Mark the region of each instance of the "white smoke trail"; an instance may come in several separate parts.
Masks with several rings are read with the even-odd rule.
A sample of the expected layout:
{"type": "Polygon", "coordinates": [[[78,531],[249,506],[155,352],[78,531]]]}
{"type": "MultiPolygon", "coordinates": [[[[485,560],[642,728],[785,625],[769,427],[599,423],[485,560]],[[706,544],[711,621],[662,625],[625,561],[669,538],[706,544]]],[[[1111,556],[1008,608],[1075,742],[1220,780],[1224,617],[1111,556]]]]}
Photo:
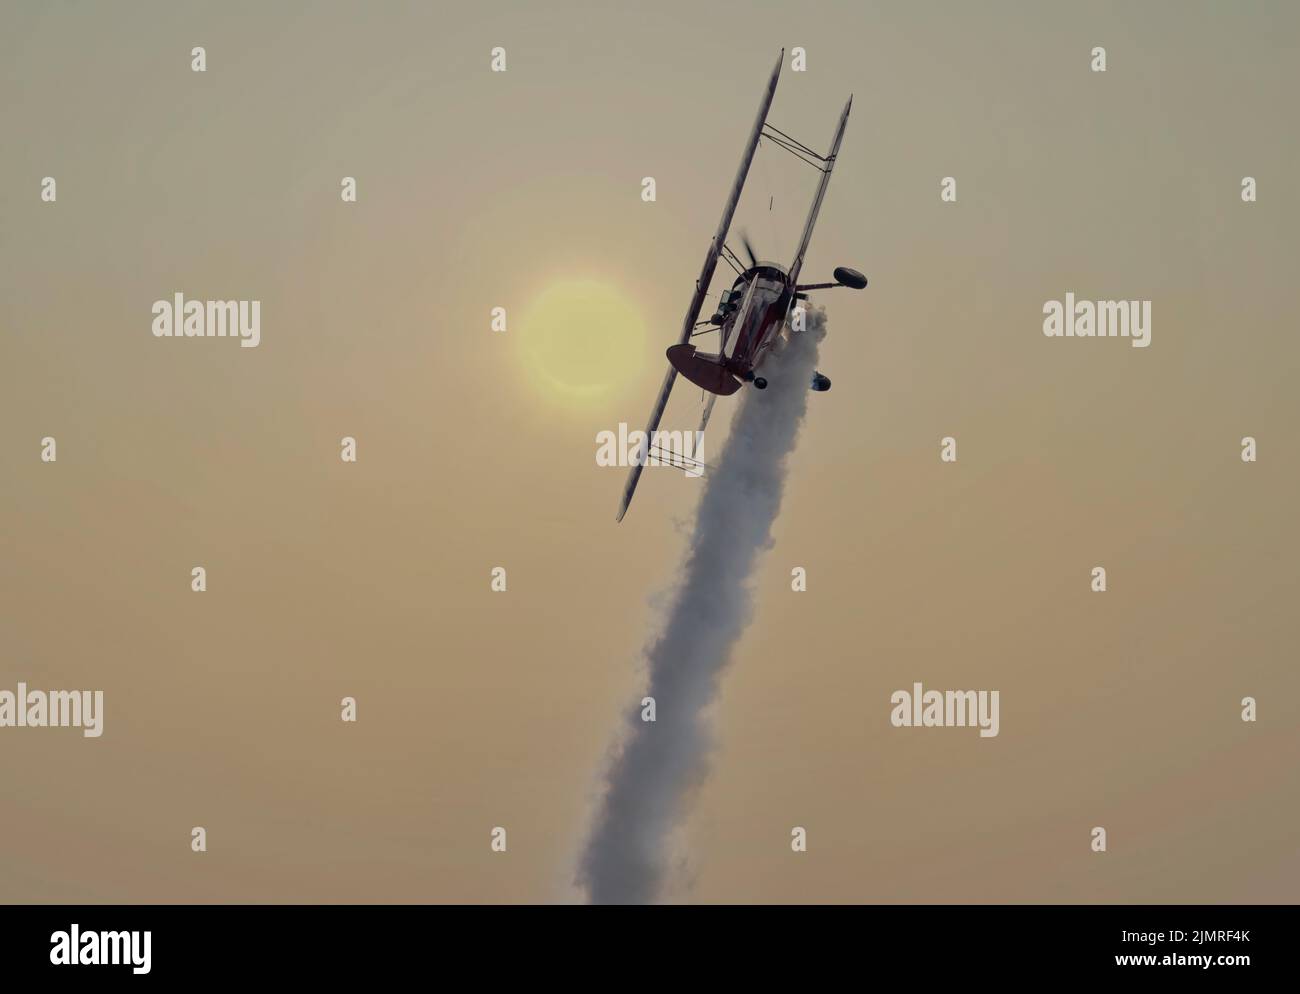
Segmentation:
{"type": "Polygon", "coordinates": [[[750,576],[760,553],[771,546],[770,530],[779,510],[785,482],[787,455],[792,451],[803,418],[825,324],[824,313],[808,309],[806,330],[792,334],[784,350],[764,364],[767,390],[745,389],[724,450],[707,476],[683,573],[672,595],[664,631],[646,650],[649,684],[646,694],[656,700],[656,722],[642,722],[640,704],[630,712],[622,746],[608,773],[606,790],[579,866],[578,881],[593,903],[644,903],[658,898],[666,877],[670,833],[683,817],[687,795],[706,775],[711,735],[704,712],[716,695],[718,678],[751,617],[753,593],[750,576]]]}

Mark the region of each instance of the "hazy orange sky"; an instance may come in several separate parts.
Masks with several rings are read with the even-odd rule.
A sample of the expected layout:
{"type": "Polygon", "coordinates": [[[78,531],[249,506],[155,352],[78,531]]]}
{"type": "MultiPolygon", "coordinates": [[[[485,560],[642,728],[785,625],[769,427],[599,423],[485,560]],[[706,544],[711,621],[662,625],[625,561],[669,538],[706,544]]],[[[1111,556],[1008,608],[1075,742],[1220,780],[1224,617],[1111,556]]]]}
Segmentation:
{"type": "MultiPolygon", "coordinates": [[[[644,422],[776,52],[805,47],[807,72],[783,71],[771,122],[822,150],[850,92],[854,111],[803,275],[820,281],[841,264],[869,274],[867,291],[831,291],[821,365],[835,388],[813,396],[772,547],[756,574],[757,614],[728,671],[715,717],[719,747],[684,832],[685,867],[672,901],[1294,902],[1300,877],[1296,639],[1297,359],[1293,298],[1298,8],[1286,3],[555,4],[2,4],[0,9],[0,685],[105,691],[105,732],[0,728],[0,897],[10,901],[544,901],[577,899],[571,878],[604,761],[627,704],[641,695],[638,660],[680,563],[698,482],[649,469],[626,521],[613,522],[625,471],[594,464],[596,432],[644,422]],[[890,693],[914,684],[1001,691],[1001,734],[890,726],[890,693]],[[1043,337],[1041,307],[1065,295],[1152,300],[1153,344],[1043,337]],[[261,343],[153,338],[150,305],[178,291],[197,299],[260,299],[261,343]],[[609,358],[582,369],[588,391],[556,387],[533,358],[548,290],[597,286],[558,355],[585,342],[609,358]],[[789,851],[794,825],[808,828],[808,853],[789,851]],[[1258,203],[1241,202],[1242,176],[1258,179],[1258,203]],[[958,439],[958,462],[939,461],[942,437],[958,439]],[[341,177],[357,177],[357,203],[340,201],[341,177]],[[493,826],[509,830],[508,853],[489,849],[493,826]],[[339,460],[341,437],[357,438],[357,463],[339,460]],[[357,698],[358,722],[339,721],[342,697],[357,698]],[[1108,568],[1107,593],[1089,591],[1095,565],[1108,568]],[[208,852],[191,852],[191,827],[207,828],[208,852]],[[940,202],[942,177],[956,177],[958,202],[940,202]],[[1107,72],[1089,71],[1092,47],[1107,48],[1107,72]],[[1240,720],[1242,697],[1257,698],[1259,721],[1240,720]],[[790,591],[792,567],[807,568],[808,591],[790,591]],[[193,566],[206,566],[208,591],[190,591],[193,566]],[[1258,462],[1239,459],[1245,435],[1258,439],[1258,462]],[[39,459],[44,436],[57,438],[57,463],[39,459]],[[508,71],[490,72],[493,47],[507,49],[508,71]],[[1101,825],[1110,849],[1092,853],[1089,832],[1101,825]],[[489,589],[495,566],[509,571],[505,594],[489,589]],[[192,47],[206,48],[207,72],[191,72],[192,47]],[[57,178],[57,202],[41,202],[44,176],[57,178]],[[492,308],[506,308],[508,331],[491,331],[492,308]]],[[[737,218],[765,255],[787,262],[816,174],[765,146],[737,218]]],[[[680,387],[665,426],[693,427],[700,395],[680,387]]],[[[722,400],[705,447],[721,446],[734,404],[722,400]]]]}

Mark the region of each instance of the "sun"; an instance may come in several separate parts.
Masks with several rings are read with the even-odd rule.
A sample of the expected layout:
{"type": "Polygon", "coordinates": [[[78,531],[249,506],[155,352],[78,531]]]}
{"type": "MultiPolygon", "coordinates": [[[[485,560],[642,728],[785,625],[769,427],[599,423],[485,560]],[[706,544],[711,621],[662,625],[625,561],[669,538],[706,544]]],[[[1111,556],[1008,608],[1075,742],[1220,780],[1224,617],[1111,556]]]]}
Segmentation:
{"type": "Polygon", "coordinates": [[[526,308],[518,322],[522,361],[530,378],[549,399],[577,406],[596,402],[612,394],[636,377],[642,364],[645,335],[644,321],[632,302],[618,288],[594,279],[574,279],[554,282],[544,289],[526,308]]]}

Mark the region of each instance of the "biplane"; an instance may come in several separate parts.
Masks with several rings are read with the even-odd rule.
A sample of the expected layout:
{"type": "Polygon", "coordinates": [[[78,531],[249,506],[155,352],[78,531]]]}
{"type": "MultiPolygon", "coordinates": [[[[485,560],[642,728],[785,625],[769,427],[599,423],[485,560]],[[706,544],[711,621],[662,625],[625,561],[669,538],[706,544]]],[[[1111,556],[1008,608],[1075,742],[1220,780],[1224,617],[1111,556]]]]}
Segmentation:
{"type": "MultiPolygon", "coordinates": [[[[864,288],[868,281],[860,272],[844,267],[834,269],[834,282],[807,284],[797,282],[840,147],[852,104],[852,96],[844,106],[829,152],[823,156],[767,122],[784,58],[784,48],[770,76],[716,232],[711,241],[684,320],[679,341],[666,350],[669,366],[649,419],[641,452],[631,467],[616,518],[620,522],[626,514],[677,376],[681,375],[708,393],[699,430],[704,431],[718,396],[730,396],[747,383],[760,390],[768,387],[767,379],[760,372],[778,337],[787,331],[796,301],[807,299],[807,292],[837,287],[864,288]],[[725,242],[757,147],[764,138],[818,169],[821,174],[794,259],[788,268],[758,259],[746,238],[741,238],[748,265],[725,242]],[[732,286],[721,293],[715,314],[701,322],[700,313],[720,258],[737,273],[732,286]],[[700,352],[691,339],[716,332],[719,336],[716,353],[700,352]]],[[[830,379],[816,371],[809,387],[818,392],[830,389],[830,379]]]]}

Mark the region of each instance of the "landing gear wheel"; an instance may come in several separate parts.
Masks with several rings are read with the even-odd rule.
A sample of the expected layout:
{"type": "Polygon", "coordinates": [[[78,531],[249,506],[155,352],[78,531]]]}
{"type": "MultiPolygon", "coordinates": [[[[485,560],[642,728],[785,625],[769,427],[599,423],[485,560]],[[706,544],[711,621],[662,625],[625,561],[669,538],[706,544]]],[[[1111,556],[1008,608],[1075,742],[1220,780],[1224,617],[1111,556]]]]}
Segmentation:
{"type": "Polygon", "coordinates": [[[766,389],[768,383],[766,379],[760,376],[755,378],[753,382],[755,387],[760,390],[766,389]]]}

